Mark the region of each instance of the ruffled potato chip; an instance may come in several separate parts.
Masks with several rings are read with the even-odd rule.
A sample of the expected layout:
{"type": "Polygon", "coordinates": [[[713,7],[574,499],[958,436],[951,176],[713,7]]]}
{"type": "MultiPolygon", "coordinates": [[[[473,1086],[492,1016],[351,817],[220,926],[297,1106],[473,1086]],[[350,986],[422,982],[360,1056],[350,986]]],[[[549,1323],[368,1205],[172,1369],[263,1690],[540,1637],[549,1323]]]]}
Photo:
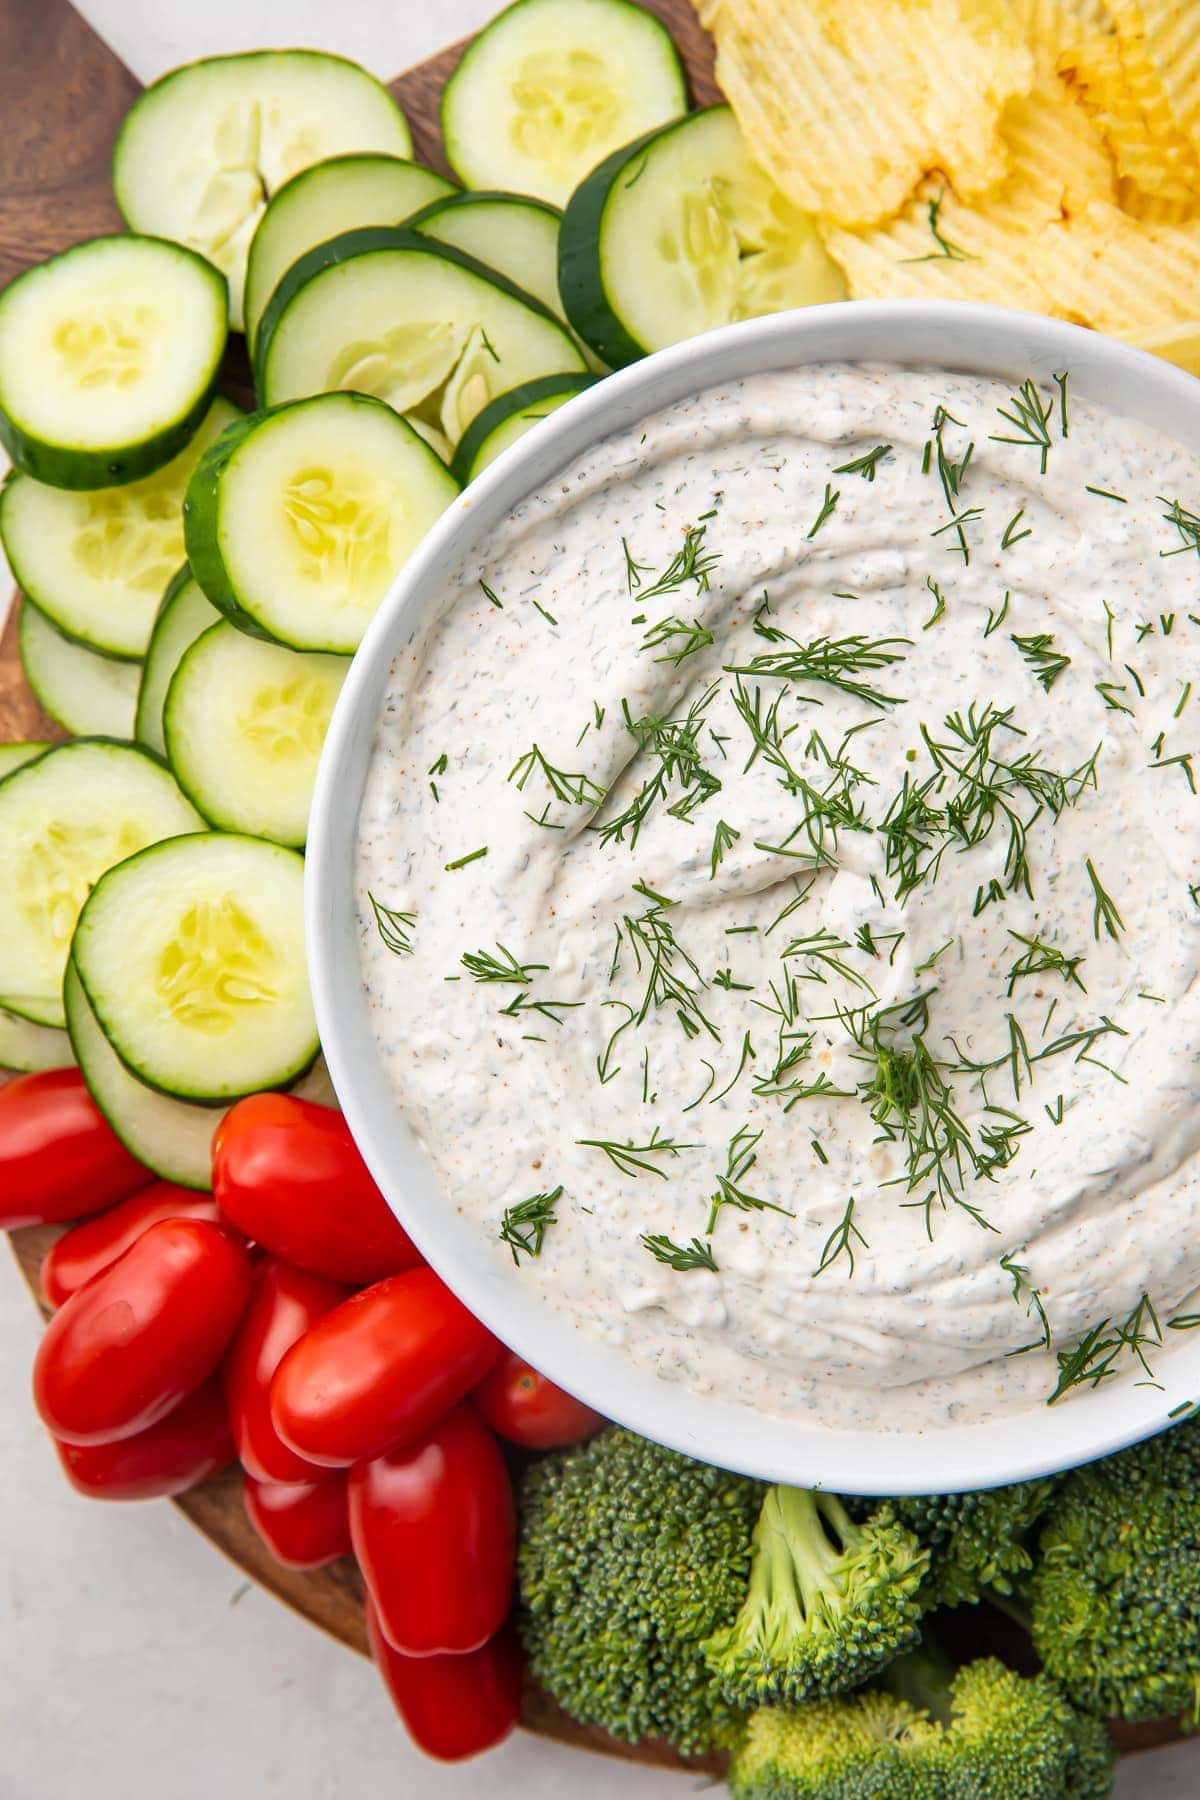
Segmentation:
{"type": "Polygon", "coordinates": [[[1151,352],[1174,364],[1194,376],[1200,377],[1200,320],[1193,319],[1183,324],[1163,328],[1157,327],[1131,339],[1139,347],[1151,352]]]}
{"type": "Polygon", "coordinates": [[[1090,34],[1061,53],[1059,66],[1077,88],[1085,106],[1099,124],[1113,152],[1119,174],[1139,195],[1150,196],[1185,208],[1200,202],[1200,153],[1175,116],[1141,42],[1090,34]]]}
{"type": "Polygon", "coordinates": [[[1035,60],[1004,0],[822,0],[702,0],[701,15],[717,40],[717,79],[732,103],[755,158],[798,207],[845,226],[874,224],[901,209],[929,170],[939,168],[962,196],[982,195],[1008,172],[999,119],[1007,102],[1032,88],[1035,60]]]}
{"type": "Polygon", "coordinates": [[[1167,120],[1200,151],[1200,21],[1191,0],[1105,0],[1121,46],[1122,58],[1132,87],[1151,118],[1167,120]]]}
{"type": "Polygon", "coordinates": [[[1049,310],[1045,274],[1045,234],[1099,200],[1116,203],[1113,167],[1095,125],[1056,76],[1049,75],[1029,95],[1011,102],[1004,113],[1003,134],[1008,151],[1009,173],[1004,182],[974,203],[962,200],[939,176],[928,177],[898,217],[864,232],[825,228],[827,247],[844,271],[853,297],[951,298],[989,302],[1037,311],[1049,310]]]}
{"type": "Polygon", "coordinates": [[[1148,334],[1194,318],[1200,286],[1200,219],[1180,224],[1150,224],[1132,219],[1113,204],[1097,200],[1044,242],[1043,280],[1046,297],[1043,309],[1081,321],[1110,334],[1140,341],[1148,334]]]}

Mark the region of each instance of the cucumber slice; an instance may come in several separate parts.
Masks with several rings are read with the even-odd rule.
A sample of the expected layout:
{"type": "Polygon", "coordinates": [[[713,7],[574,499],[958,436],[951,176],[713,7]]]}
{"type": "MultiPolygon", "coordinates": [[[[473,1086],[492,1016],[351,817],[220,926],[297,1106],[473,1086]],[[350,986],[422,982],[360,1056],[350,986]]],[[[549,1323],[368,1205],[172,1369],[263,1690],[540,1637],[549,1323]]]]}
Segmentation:
{"type": "Polygon", "coordinates": [[[230,323],[240,329],[246,260],[251,239],[271,195],[300,170],[345,152],[380,152],[400,157],[411,155],[411,138],[406,120],[385,87],[358,65],[339,57],[306,49],[229,55],[190,63],[164,76],[143,92],[126,117],[113,152],[113,183],[118,205],[130,228],[172,238],[202,253],[228,277],[230,323]]]}
{"type": "Polygon", "coordinates": [[[182,503],[187,483],[203,451],[240,412],[219,396],[185,449],[155,475],[121,486],[77,493],[50,487],[25,474],[13,473],[0,491],[0,536],[18,584],[61,632],[106,655],[135,658],[144,656],[162,590],[183,558],[182,503]]]}
{"type": "Polygon", "coordinates": [[[204,631],[220,620],[221,614],[208,602],[186,563],[175,575],[164,593],[141,672],[134,731],[137,741],[160,756],[166,756],[166,745],[163,724],[163,707],[171,679],[184,652],[204,631]]]}
{"type": "Polygon", "coordinates": [[[243,305],[245,334],[252,349],[265,306],[286,271],[308,250],[348,230],[370,225],[395,226],[440,197],[457,192],[455,184],[430,169],[395,156],[366,154],[335,157],[299,172],[275,192],[257,224],[248,254],[243,305]]]}
{"type": "Polygon", "coordinates": [[[18,643],[22,665],[29,684],[43,710],[65,730],[74,735],[125,739],[132,738],[140,674],[139,664],[96,654],[64,636],[27,600],[21,606],[18,630],[18,643]]]}
{"type": "Polygon", "coordinates": [[[482,472],[501,452],[578,393],[593,384],[594,377],[587,375],[560,376],[554,375],[530,382],[497,397],[474,419],[461,439],[451,468],[464,486],[482,472]]]}
{"type": "Polygon", "coordinates": [[[319,1046],[305,965],[301,857],[293,851],[249,837],[204,832],[153,845],[104,874],[86,900],[71,945],[71,955],[100,1028],[125,1066],[145,1084],[184,1099],[222,1101],[295,1080],[314,1060],[319,1046]]]}
{"type": "Polygon", "coordinates": [[[191,568],[207,596],[243,631],[300,649],[352,654],[395,575],[432,524],[458,494],[458,483],[419,435],[387,405],[359,394],[342,392],[296,401],[248,418],[224,434],[201,461],[190,484],[184,508],[185,537],[191,568]]]}
{"type": "Polygon", "coordinates": [[[36,1023],[63,1025],[61,990],[67,951],[79,912],[95,881],[113,865],[161,839],[203,829],[203,821],[185,799],[168,770],[147,753],[131,745],[85,740],[58,746],[7,777],[0,786],[0,1005],[36,1023]]]}
{"type": "Polygon", "coordinates": [[[263,316],[258,337],[258,386],[269,405],[308,394],[347,389],[380,397],[452,451],[470,421],[496,393],[548,373],[583,370],[583,357],[566,328],[535,300],[461,252],[404,229],[366,229],[347,233],[309,252],[283,278],[263,316]]]}
{"type": "Polygon", "coordinates": [[[211,626],[185,651],[171,681],[163,713],[168,756],[179,785],[214,826],[295,847],[304,846],[318,759],[336,699],[350,662],[348,658],[298,652],[249,637],[225,621],[211,626]]]}
{"type": "Polygon", "coordinates": [[[560,318],[565,317],[558,290],[557,269],[559,228],[562,216],[558,209],[531,197],[499,192],[457,193],[431,203],[409,221],[412,230],[460,250],[510,280],[560,318]]]}
{"type": "Polygon", "coordinates": [[[48,742],[38,742],[27,741],[21,742],[0,744],[0,781],[52,747],[48,742]]]}
{"type": "Polygon", "coordinates": [[[212,401],[226,340],[224,279],[194,252],[153,237],[106,237],[81,244],[21,274],[0,297],[0,439],[16,466],[53,487],[90,490],[133,481],[166,465],[193,438],[212,401]]]}
{"type": "Polygon", "coordinates": [[[55,1027],[36,1024],[0,1008],[0,1069],[25,1073],[70,1066],[75,1060],[67,1033],[55,1027]]]}
{"type": "Polygon", "coordinates": [[[611,366],[624,365],[647,353],[737,319],[845,298],[842,274],[827,255],[812,217],[796,209],[749,157],[731,109],[721,106],[698,112],[615,152],[584,181],[566,208],[560,235],[559,285],[567,315],[580,336],[611,366]]]}
{"type": "Polygon", "coordinates": [[[685,77],[675,45],[659,21],[628,0],[517,0],[475,39],[445,87],[440,107],[447,160],[467,187],[511,189],[561,205],[591,168],[622,144],[686,112],[688,103],[685,77]]]}
{"type": "MultiPolygon", "coordinates": [[[[75,965],[70,961],[64,981],[64,999],[70,1042],[92,1097],[121,1142],[140,1161],[162,1178],[201,1191],[211,1188],[212,1140],[229,1108],[178,1100],[147,1086],[127,1069],[106,1039],[89,1004],[75,965]]],[[[337,1105],[321,1058],[291,1091],[322,1104],[337,1105]]]]}

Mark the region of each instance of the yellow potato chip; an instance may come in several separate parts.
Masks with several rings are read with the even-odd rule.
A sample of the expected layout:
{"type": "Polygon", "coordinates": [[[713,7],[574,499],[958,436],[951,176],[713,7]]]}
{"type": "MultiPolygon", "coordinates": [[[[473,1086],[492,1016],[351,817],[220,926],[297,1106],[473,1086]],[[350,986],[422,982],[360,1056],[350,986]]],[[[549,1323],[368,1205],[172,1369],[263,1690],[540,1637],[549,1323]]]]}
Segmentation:
{"type": "Polygon", "coordinates": [[[717,40],[717,79],[733,105],[753,156],[798,207],[845,225],[873,224],[902,208],[929,169],[941,170],[961,196],[984,193],[1006,174],[1005,149],[998,126],[1004,105],[1033,86],[1034,59],[1004,0],[808,0],[702,0],[701,13],[717,40]]]}
{"type": "Polygon", "coordinates": [[[1159,108],[1200,151],[1200,22],[1193,0],[1107,0],[1129,76],[1140,101],[1154,116],[1159,108]]]}
{"type": "Polygon", "coordinates": [[[1166,327],[1157,327],[1135,337],[1131,341],[1181,368],[1194,376],[1200,377],[1200,321],[1192,320],[1184,324],[1166,327]]]}
{"type": "Polygon", "coordinates": [[[1064,60],[1091,40],[1110,37],[1112,28],[1102,0],[1012,0],[1011,13],[1014,23],[1024,36],[1034,55],[1039,79],[1059,72],[1064,60]]]}
{"type": "Polygon", "coordinates": [[[1060,66],[1080,92],[1084,104],[1099,123],[1113,151],[1120,175],[1142,193],[1184,205],[1200,200],[1200,154],[1172,113],[1153,69],[1139,49],[1116,38],[1091,35],[1060,55],[1060,66]]]}
{"type": "Polygon", "coordinates": [[[1042,239],[1045,252],[1043,274],[1049,310],[1082,321],[1110,334],[1140,340],[1146,333],[1189,321],[1194,318],[1200,286],[1200,220],[1177,224],[1153,224],[1134,220],[1110,203],[1096,199],[1067,224],[1042,239]]]}
{"type": "Polygon", "coordinates": [[[1098,199],[1115,205],[1116,195],[1112,163],[1092,121],[1064,84],[1053,74],[1040,81],[1033,94],[1011,101],[1004,114],[1003,130],[1011,169],[1005,181],[984,197],[965,202],[938,177],[927,178],[909,204],[892,221],[858,232],[825,227],[826,246],[844,271],[853,297],[940,297],[984,301],[1038,311],[1050,310],[1044,278],[1043,234],[1098,199]]]}

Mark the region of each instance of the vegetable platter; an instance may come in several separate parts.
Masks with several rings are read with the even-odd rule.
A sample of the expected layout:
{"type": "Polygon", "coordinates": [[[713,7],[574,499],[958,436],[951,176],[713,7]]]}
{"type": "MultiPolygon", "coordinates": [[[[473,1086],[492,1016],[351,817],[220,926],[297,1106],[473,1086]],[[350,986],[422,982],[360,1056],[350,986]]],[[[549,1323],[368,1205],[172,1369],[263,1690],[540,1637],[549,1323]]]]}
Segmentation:
{"type": "MultiPolygon", "coordinates": [[[[0,69],[0,94],[5,98],[6,142],[0,157],[0,290],[26,268],[86,240],[123,229],[110,183],[110,157],[127,114],[138,96],[138,85],[65,0],[10,0],[5,10],[10,43],[0,69]]],[[[39,596],[39,608],[14,606],[0,637],[0,745],[56,744],[67,735],[51,715],[74,704],[82,688],[75,668],[105,663],[114,684],[95,699],[99,715],[73,719],[77,735],[111,736],[111,709],[131,703],[121,681],[148,646],[135,621],[125,621],[133,635],[117,643],[96,635],[102,608],[87,611],[87,596],[72,598],[52,559],[38,553],[52,535],[31,514],[27,534],[20,518],[7,520],[12,540],[31,546],[21,571],[26,585],[39,596]],[[36,674],[44,711],[26,680],[22,664],[36,674]],[[61,609],[77,604],[84,609],[69,615],[61,609]]],[[[31,477],[48,476],[56,492],[96,486],[96,466],[119,470],[124,481],[163,464],[165,444],[184,441],[209,406],[217,373],[221,393],[237,406],[250,404],[252,394],[246,349],[240,336],[227,343],[219,372],[215,360],[225,342],[224,323],[210,331],[212,298],[201,259],[161,244],[154,269],[147,264],[147,286],[193,323],[194,367],[182,367],[181,384],[160,416],[129,418],[119,440],[101,444],[88,453],[101,461],[64,463],[41,406],[36,379],[26,394],[6,398],[5,413],[19,425],[17,459],[31,477]],[[27,400],[30,417],[20,417],[27,400]]],[[[422,166],[429,193],[409,197],[421,231],[444,247],[434,255],[413,244],[411,233],[392,233],[388,245],[355,245],[356,255],[381,247],[396,258],[423,256],[426,264],[440,262],[452,311],[455,293],[478,279],[469,218],[447,180],[442,131],[446,130],[451,163],[475,188],[489,186],[469,164],[479,155],[487,175],[496,165],[496,148],[459,117],[471,112],[472,82],[488,83],[488,51],[470,61],[458,88],[458,105],[441,106],[442,92],[469,47],[460,44],[390,83],[411,131],[411,154],[422,166]]],[[[364,1584],[353,1558],[344,1555],[318,1568],[289,1568],[268,1550],[262,1534],[271,1523],[253,1528],[243,1505],[239,1472],[230,1469],[179,1494],[175,1502],[192,1523],[252,1578],[333,1637],[365,1655],[373,1646],[381,1663],[389,1661],[376,1615],[364,1615],[364,1584]]],[[[654,319],[641,320],[633,300],[607,266],[597,272],[577,261],[575,304],[568,310],[591,348],[565,357],[539,347],[547,335],[567,336],[544,306],[536,310],[496,279],[482,331],[483,354],[491,350],[487,332],[508,333],[514,359],[529,357],[527,403],[556,404],[585,383],[597,365],[590,352],[601,351],[609,362],[620,363],[654,345],[654,319]]],[[[167,591],[178,602],[182,647],[177,654],[196,663],[194,705],[206,717],[228,676],[221,667],[211,688],[201,688],[202,661],[187,648],[206,638],[214,664],[220,643],[236,642],[240,654],[261,643],[263,656],[287,657],[292,651],[315,652],[309,662],[332,665],[357,642],[354,624],[332,616],[322,621],[330,633],[322,642],[302,635],[293,619],[255,614],[255,568],[210,565],[203,584],[210,597],[222,589],[221,610],[245,634],[230,640],[231,624],[215,624],[202,596],[167,591]]],[[[250,260],[243,293],[240,264],[229,294],[234,325],[246,322],[260,382],[272,402],[288,402],[297,356],[303,361],[305,345],[280,327],[279,276],[296,262],[287,208],[280,207],[273,241],[268,234],[250,260]]],[[[185,690],[174,680],[184,663],[168,665],[162,693],[151,695],[162,718],[146,737],[139,717],[138,739],[161,751],[152,731],[166,729],[184,788],[211,824],[272,839],[280,881],[285,881],[292,846],[303,842],[303,819],[297,830],[286,810],[271,814],[267,830],[259,813],[248,819],[226,815],[230,803],[201,755],[188,759],[185,690]]],[[[549,1696],[527,1680],[520,1721],[532,1731],[611,1756],[721,1774],[725,1760],[716,1752],[689,1758],[652,1741],[631,1746],[568,1717],[549,1696]]],[[[169,108],[137,112],[150,147],[127,141],[117,154],[117,195],[126,218],[135,213],[138,230],[156,233],[155,207],[161,203],[157,163],[169,174],[172,149],[169,108]]],[[[686,0],[640,0],[644,10],[659,17],[670,32],[683,63],[693,103],[704,108],[723,99],[714,81],[712,45],[686,0]]],[[[536,201],[512,203],[512,195],[485,195],[476,198],[478,231],[520,247],[527,287],[536,287],[529,275],[556,214],[536,201]]],[[[452,450],[451,473],[465,482],[482,463],[475,460],[511,441],[512,416],[486,408],[460,434],[426,420],[443,455],[452,450]]],[[[956,1657],[968,1658],[1000,1652],[1019,1660],[1018,1639],[1001,1615],[971,1611],[939,1621],[946,1645],[956,1657]]],[[[312,1058],[303,1021],[285,1017],[268,1049],[273,1062],[232,1074],[231,1098],[258,1085],[283,1086],[312,1058]]],[[[45,1256],[62,1231],[57,1224],[36,1224],[12,1232],[12,1250],[32,1293],[50,1316],[41,1296],[47,1283],[45,1256]]],[[[196,1092],[203,1101],[221,1098],[210,1087],[190,1088],[193,1072],[185,1061],[167,1068],[168,1053],[155,1044],[148,1091],[170,1106],[196,1092]]],[[[171,807],[190,812],[189,802],[172,786],[172,798],[145,796],[150,842],[196,825],[177,821],[171,807]]],[[[1123,1753],[1173,1741],[1179,1734],[1172,1721],[1118,1726],[1113,1733],[1123,1753]]],[[[67,1015],[74,1039],[89,1026],[100,1035],[74,961],[67,978],[67,1015]],[[71,1005],[72,982],[82,998],[79,1020],[71,1005]]],[[[134,1016],[105,1022],[113,1041],[124,1032],[122,1055],[127,1065],[141,1069],[143,1021],[134,1016]]],[[[121,928],[92,907],[96,965],[123,955],[121,928]]],[[[691,154],[724,158],[727,118],[713,116],[690,136],[691,154]]],[[[384,433],[406,432],[391,445],[380,442],[379,456],[406,456],[409,470],[421,456],[416,433],[399,426],[391,413],[384,433]]],[[[34,1031],[60,1029],[62,1015],[34,994],[24,1012],[34,1031]]],[[[38,1400],[44,1416],[66,1419],[80,1396],[48,1390],[44,1382],[38,1400]]],[[[310,186],[304,204],[317,211],[326,206],[340,231],[345,190],[320,195],[310,186]]],[[[606,215],[617,174],[612,173],[607,186],[594,192],[598,219],[606,215]]],[[[159,878],[168,885],[192,880],[192,873],[176,852],[178,865],[159,878]]],[[[507,188],[527,190],[526,169],[503,168],[507,188]]],[[[177,1228],[181,1254],[190,1233],[202,1236],[213,1228],[202,1223],[177,1228]]],[[[358,1443],[330,1463],[375,1455],[375,1449],[358,1443]]],[[[69,1299],[67,1258],[61,1258],[54,1276],[64,1284],[55,1298],[69,1299]]],[[[395,126],[381,94],[380,129],[384,139],[395,126]]],[[[234,415],[232,407],[222,416],[216,401],[210,438],[234,415]]],[[[647,79],[672,80],[671,68],[655,70],[649,57],[647,79]]],[[[176,1230],[172,1213],[150,1228],[161,1233],[176,1230]]],[[[309,1297],[314,1320],[335,1301],[332,1294],[321,1306],[309,1297]]],[[[385,142],[379,162],[408,148],[385,142]]],[[[119,981],[109,997],[115,1015],[120,1010],[119,981]]],[[[316,288],[322,269],[308,270],[309,287],[316,288]]],[[[201,1186],[183,1169],[178,1178],[188,1187],[201,1186]]],[[[375,1280],[375,1276],[360,1272],[335,1279],[375,1280]]],[[[203,1403],[203,1386],[183,1403],[203,1403]]],[[[374,180],[373,170],[359,171],[364,187],[374,180]]],[[[544,200],[561,203],[566,194],[546,192],[544,200]]],[[[303,1439],[303,1418],[297,1414],[293,1430],[303,1439]]],[[[245,845],[246,838],[225,837],[225,845],[245,845]]],[[[235,1261],[242,1255],[236,1245],[224,1253],[235,1261]]],[[[275,878],[263,865],[262,876],[268,887],[275,878]]],[[[79,945],[80,958],[89,955],[86,937],[79,945]]],[[[618,242],[622,221],[616,217],[612,229],[618,242]]],[[[346,399],[349,408],[377,404],[346,399]]],[[[193,564],[202,552],[189,541],[193,564]]],[[[360,1501],[360,1512],[370,1508],[370,1495],[360,1501]]],[[[304,173],[293,178],[298,196],[304,173]]],[[[299,303],[290,309],[298,317],[304,309],[299,303]]],[[[246,1446],[239,1441],[243,1462],[247,1461],[246,1446]]],[[[398,412],[406,409],[389,393],[398,412]]],[[[261,842],[256,853],[269,854],[261,842]]]]}

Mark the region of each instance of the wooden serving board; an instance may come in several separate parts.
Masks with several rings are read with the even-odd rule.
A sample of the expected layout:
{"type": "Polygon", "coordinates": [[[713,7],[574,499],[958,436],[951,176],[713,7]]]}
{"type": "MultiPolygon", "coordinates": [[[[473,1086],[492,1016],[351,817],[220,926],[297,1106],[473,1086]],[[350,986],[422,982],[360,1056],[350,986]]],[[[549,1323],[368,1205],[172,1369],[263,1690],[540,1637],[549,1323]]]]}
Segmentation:
{"type": "MultiPolygon", "coordinates": [[[[0,275],[0,289],[27,267],[85,238],[123,228],[110,190],[109,159],[116,131],[141,86],[66,0],[0,0],[0,275]]],[[[350,1558],[313,1573],[280,1568],[250,1526],[241,1503],[239,1475],[233,1468],[174,1502],[190,1521],[247,1575],[334,1639],[367,1655],[361,1577],[350,1558]]],[[[616,1758],[721,1775],[723,1758],[682,1759],[666,1744],[626,1745],[568,1718],[547,1695],[529,1684],[521,1721],[531,1731],[616,1758]]],[[[389,86],[409,118],[417,158],[447,173],[437,122],[441,90],[466,46],[460,43],[397,78],[389,86]]],[[[17,606],[12,608],[0,638],[0,741],[60,740],[66,735],[41,712],[23,678],[17,648],[17,606]]],[[[713,47],[687,0],[639,0],[669,27],[685,61],[695,102],[705,105],[721,98],[713,76],[713,47]]],[[[961,1657],[998,1651],[1019,1662],[1021,1650],[1005,1620],[973,1611],[947,1615],[939,1625],[951,1649],[961,1657]]],[[[43,1312],[39,1282],[41,1260],[59,1228],[42,1226],[10,1234],[18,1266],[43,1312]]],[[[1141,1726],[1114,1725],[1113,1736],[1123,1754],[1175,1741],[1181,1735],[1170,1721],[1141,1726]]],[[[226,384],[235,399],[248,403],[248,374],[239,339],[227,361],[226,384]]]]}

